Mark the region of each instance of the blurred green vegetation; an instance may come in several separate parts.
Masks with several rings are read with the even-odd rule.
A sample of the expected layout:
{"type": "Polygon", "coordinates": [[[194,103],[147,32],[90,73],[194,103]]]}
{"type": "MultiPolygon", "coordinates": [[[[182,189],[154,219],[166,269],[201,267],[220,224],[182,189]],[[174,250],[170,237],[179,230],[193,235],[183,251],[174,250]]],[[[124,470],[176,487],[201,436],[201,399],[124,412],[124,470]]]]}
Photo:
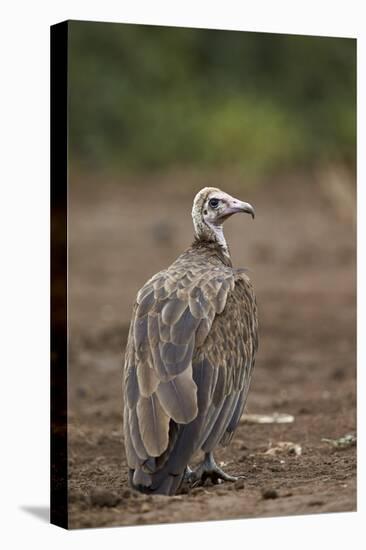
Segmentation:
{"type": "Polygon", "coordinates": [[[273,171],[317,165],[326,162],[340,162],[353,166],[355,161],[356,107],[356,40],[232,31],[193,29],[74,21],[70,23],[69,46],[70,125],[69,136],[71,161],[86,170],[107,170],[111,172],[157,170],[182,167],[243,169],[263,174],[273,171]]]}

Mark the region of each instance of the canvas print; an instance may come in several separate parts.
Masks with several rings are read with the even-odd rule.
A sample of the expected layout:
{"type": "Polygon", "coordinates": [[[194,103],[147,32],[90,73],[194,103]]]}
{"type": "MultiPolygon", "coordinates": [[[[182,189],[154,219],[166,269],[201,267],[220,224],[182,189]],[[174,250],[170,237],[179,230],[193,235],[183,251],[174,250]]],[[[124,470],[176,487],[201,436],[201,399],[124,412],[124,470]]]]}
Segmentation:
{"type": "Polygon", "coordinates": [[[284,516],[356,510],[356,45],[355,39],[76,21],[67,21],[51,27],[51,522],[65,528],[82,528],[284,516]]]}

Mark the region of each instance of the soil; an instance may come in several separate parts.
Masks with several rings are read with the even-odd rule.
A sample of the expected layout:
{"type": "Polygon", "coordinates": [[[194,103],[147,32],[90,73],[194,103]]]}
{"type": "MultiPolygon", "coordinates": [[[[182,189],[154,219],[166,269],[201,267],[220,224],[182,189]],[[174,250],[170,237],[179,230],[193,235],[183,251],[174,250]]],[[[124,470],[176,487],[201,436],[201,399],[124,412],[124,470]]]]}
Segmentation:
{"type": "Polygon", "coordinates": [[[260,319],[260,345],[245,413],[270,415],[275,412],[293,415],[293,422],[280,424],[241,423],[231,444],[216,451],[216,459],[228,473],[246,476],[236,482],[183,490],[183,494],[172,497],[142,495],[129,489],[122,431],[122,366],[131,308],[137,291],[150,276],[172,262],[190,243],[192,233],[190,211],[193,194],[207,183],[199,176],[178,176],[152,179],[149,186],[145,181],[109,182],[72,175],[70,184],[69,261],[70,346],[69,354],[69,524],[72,528],[163,523],[352,511],[356,510],[356,446],[334,447],[327,439],[336,439],[348,434],[356,435],[356,252],[354,182],[342,180],[342,195],[349,198],[340,202],[330,173],[287,178],[254,187],[243,188],[228,183],[230,176],[209,182],[253,204],[258,212],[255,221],[238,215],[226,223],[226,233],[235,266],[248,267],[257,295],[260,319]],[[281,441],[295,444],[271,451],[281,441]]]}

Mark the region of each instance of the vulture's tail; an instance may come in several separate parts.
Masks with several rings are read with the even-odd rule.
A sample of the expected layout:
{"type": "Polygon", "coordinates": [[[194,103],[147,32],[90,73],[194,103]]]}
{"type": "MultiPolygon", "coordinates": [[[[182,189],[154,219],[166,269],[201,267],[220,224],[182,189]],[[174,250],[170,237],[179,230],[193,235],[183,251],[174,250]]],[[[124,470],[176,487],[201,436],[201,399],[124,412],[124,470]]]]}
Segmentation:
{"type": "Polygon", "coordinates": [[[194,422],[187,426],[178,425],[171,420],[169,434],[169,443],[167,448],[161,456],[157,457],[151,457],[146,460],[135,469],[129,468],[129,483],[131,487],[143,493],[152,494],[175,495],[182,485],[188,462],[194,450],[194,439],[190,436],[191,428],[194,422]]]}
{"type": "Polygon", "coordinates": [[[183,482],[185,470],[180,474],[176,475],[163,470],[157,471],[156,473],[148,474],[140,469],[135,470],[131,469],[129,471],[129,483],[132,488],[146,494],[159,494],[171,496],[176,494],[183,482]]]}

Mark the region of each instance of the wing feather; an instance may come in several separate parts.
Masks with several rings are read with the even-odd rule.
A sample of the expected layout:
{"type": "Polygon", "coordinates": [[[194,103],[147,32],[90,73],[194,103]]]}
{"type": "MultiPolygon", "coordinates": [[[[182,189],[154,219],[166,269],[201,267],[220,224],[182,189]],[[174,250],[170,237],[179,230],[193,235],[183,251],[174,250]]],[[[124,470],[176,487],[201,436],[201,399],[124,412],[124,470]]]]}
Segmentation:
{"type": "Polygon", "coordinates": [[[168,415],[165,413],[155,393],[148,397],[141,396],[137,404],[136,410],[141,438],[149,455],[154,457],[160,456],[164,451],[168,445],[169,419],[168,415]]]}
{"type": "Polygon", "coordinates": [[[128,415],[130,430],[130,434],[131,440],[134,450],[136,454],[142,462],[148,459],[148,453],[142,440],[137,415],[136,408],[128,409],[128,415]]]}
{"type": "Polygon", "coordinates": [[[127,461],[131,468],[136,469],[141,463],[140,459],[135,449],[131,436],[131,432],[130,413],[128,408],[125,404],[124,411],[123,425],[124,427],[124,439],[127,461]]]}
{"type": "Polygon", "coordinates": [[[193,316],[188,306],[184,311],[178,320],[178,321],[173,324],[171,328],[171,340],[174,345],[180,345],[187,344],[191,340],[193,340],[192,335],[194,335],[197,328],[200,322],[200,320],[193,316]]]}
{"type": "Polygon", "coordinates": [[[155,300],[153,289],[151,287],[150,292],[144,294],[141,300],[138,305],[136,312],[136,314],[137,318],[145,316],[154,304],[155,300]]]}
{"type": "Polygon", "coordinates": [[[157,389],[157,395],[162,406],[166,413],[171,418],[177,423],[186,424],[192,421],[197,415],[198,411],[196,393],[197,395],[197,387],[192,378],[192,365],[180,374],[168,382],[161,383],[157,389]]]}
{"type": "Polygon", "coordinates": [[[165,304],[162,310],[161,315],[163,323],[167,325],[174,325],[179,319],[185,309],[186,309],[187,305],[185,301],[181,299],[175,297],[171,297],[165,304]]]}
{"type": "Polygon", "coordinates": [[[139,389],[140,395],[144,397],[148,397],[152,395],[156,390],[160,384],[160,380],[156,373],[150,360],[143,361],[139,361],[136,368],[138,385],[139,389]]]}
{"type": "Polygon", "coordinates": [[[257,328],[255,299],[246,275],[222,264],[209,265],[203,260],[194,266],[184,254],[171,268],[156,275],[139,291],[132,318],[126,353],[125,372],[125,433],[127,461],[132,469],[140,468],[144,473],[140,481],[155,490],[167,474],[179,477],[193,454],[199,448],[212,450],[217,444],[230,440],[244,407],[257,343],[257,328]]]}
{"type": "Polygon", "coordinates": [[[132,366],[128,368],[125,379],[125,397],[129,408],[133,408],[136,406],[139,396],[139,389],[138,385],[136,367],[132,366]]]}

